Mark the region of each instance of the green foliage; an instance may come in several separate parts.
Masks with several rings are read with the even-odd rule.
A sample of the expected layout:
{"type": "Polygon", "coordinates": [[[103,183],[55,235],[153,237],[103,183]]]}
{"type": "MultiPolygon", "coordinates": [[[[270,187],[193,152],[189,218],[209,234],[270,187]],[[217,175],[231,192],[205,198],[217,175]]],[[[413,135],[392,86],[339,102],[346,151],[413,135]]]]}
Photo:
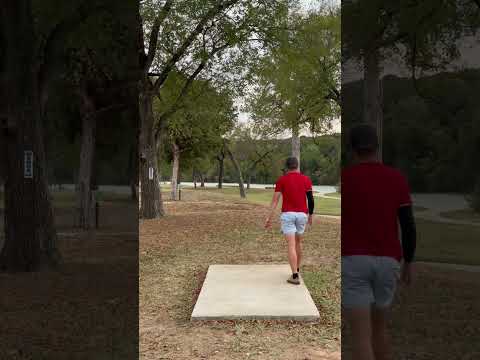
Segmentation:
{"type": "Polygon", "coordinates": [[[253,69],[251,75],[253,86],[253,90],[247,98],[246,110],[250,112],[258,132],[271,135],[281,134],[288,129],[296,131],[306,127],[314,133],[321,133],[330,127],[332,119],[338,116],[339,112],[338,104],[331,96],[338,91],[340,79],[340,15],[338,10],[327,11],[319,10],[306,15],[292,10],[285,22],[284,29],[277,32],[276,43],[268,48],[266,54],[261,58],[253,69]]]}
{"type": "MultiPolygon", "coordinates": [[[[272,184],[282,175],[286,159],[290,154],[290,139],[282,139],[268,140],[256,138],[248,140],[237,135],[232,140],[230,145],[246,177],[248,175],[247,171],[254,161],[259,158],[257,153],[262,154],[269,150],[274,150],[261,160],[250,173],[252,183],[272,184]]],[[[315,138],[302,137],[303,147],[300,154],[304,160],[302,167],[302,172],[311,177],[312,181],[315,185],[334,185],[339,183],[339,171],[340,137],[338,134],[332,136],[328,135],[315,138]]],[[[208,181],[215,183],[218,179],[218,164],[215,153],[199,159],[195,159],[195,168],[206,176],[208,181]]],[[[225,159],[224,182],[237,182],[237,174],[231,162],[225,159]]],[[[187,182],[192,180],[192,163],[182,166],[182,179],[187,182]]],[[[171,161],[165,158],[162,162],[163,179],[168,180],[171,172],[171,161]]]]}
{"type": "MultiPolygon", "coordinates": [[[[226,89],[215,89],[208,81],[196,80],[176,111],[169,120],[166,143],[166,151],[167,159],[171,159],[171,144],[175,143],[180,147],[182,164],[186,166],[213,153],[218,152],[223,142],[223,137],[233,126],[236,116],[231,95],[226,89]]],[[[175,105],[181,85],[185,80],[180,73],[172,73],[164,86],[161,99],[156,99],[154,103],[154,112],[156,117],[160,117],[164,111],[175,105]]]]}

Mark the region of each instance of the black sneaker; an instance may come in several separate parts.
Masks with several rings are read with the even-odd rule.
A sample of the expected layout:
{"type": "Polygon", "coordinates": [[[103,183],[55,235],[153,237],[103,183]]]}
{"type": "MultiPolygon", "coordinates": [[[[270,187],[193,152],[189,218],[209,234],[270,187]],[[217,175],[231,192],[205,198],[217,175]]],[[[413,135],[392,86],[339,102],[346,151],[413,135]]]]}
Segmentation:
{"type": "Polygon", "coordinates": [[[300,280],[299,276],[295,278],[293,277],[293,273],[287,280],[287,282],[293,284],[298,285],[300,284],[300,280]]]}

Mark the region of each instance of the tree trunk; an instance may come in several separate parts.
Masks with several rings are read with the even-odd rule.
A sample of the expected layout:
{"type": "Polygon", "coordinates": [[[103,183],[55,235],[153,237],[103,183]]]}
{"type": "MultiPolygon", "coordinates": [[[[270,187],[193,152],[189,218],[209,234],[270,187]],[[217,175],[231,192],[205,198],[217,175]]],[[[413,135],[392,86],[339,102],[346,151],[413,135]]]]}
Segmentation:
{"type": "Polygon", "coordinates": [[[250,172],[247,177],[247,187],[248,191],[250,189],[251,181],[252,176],[250,172]]]}
{"type": "Polygon", "coordinates": [[[364,105],[363,112],[364,122],[368,123],[376,128],[379,142],[378,155],[378,159],[382,160],[383,123],[382,100],[378,51],[379,50],[373,49],[365,52],[364,61],[364,105]]]}
{"type": "Polygon", "coordinates": [[[201,182],[201,188],[204,188],[205,186],[205,182],[204,175],[201,173],[199,173],[201,182]]]}
{"type": "Polygon", "coordinates": [[[172,146],[173,160],[172,172],[171,185],[171,200],[174,200],[173,201],[177,200],[179,173],[180,152],[180,148],[176,142],[173,142],[172,146]]]}
{"type": "Polygon", "coordinates": [[[139,97],[140,119],[140,137],[139,141],[140,149],[140,174],[139,178],[141,185],[140,204],[140,217],[147,219],[159,218],[164,215],[163,205],[160,186],[160,174],[158,166],[158,155],[157,142],[155,138],[153,129],[154,123],[153,106],[153,94],[145,87],[152,87],[148,79],[144,79],[143,87],[140,91],[139,97]]]}
{"type": "Polygon", "coordinates": [[[196,189],[197,188],[196,173],[195,167],[193,167],[192,172],[192,180],[194,184],[194,189],[196,189]]]}
{"type": "Polygon", "coordinates": [[[224,169],[224,160],[225,156],[223,148],[222,151],[220,155],[218,157],[219,164],[218,183],[218,188],[221,189],[223,185],[224,169]]]}
{"type": "Polygon", "coordinates": [[[230,148],[226,147],[226,151],[232,162],[238,175],[239,181],[239,186],[240,194],[241,198],[246,198],[246,194],[245,191],[243,178],[240,166],[239,166],[238,162],[231,151],[230,148]]]}
{"type": "Polygon", "coordinates": [[[137,191],[138,177],[138,165],[137,167],[138,159],[138,145],[136,140],[135,142],[131,147],[129,159],[130,184],[131,200],[136,201],[137,201],[138,197],[137,191]]]}
{"type": "Polygon", "coordinates": [[[292,140],[291,138],[292,144],[292,157],[296,157],[298,161],[299,165],[299,170],[300,168],[300,152],[301,146],[299,133],[299,129],[298,125],[296,125],[292,127],[292,140]]]}
{"type": "Polygon", "coordinates": [[[6,93],[7,123],[3,134],[5,154],[4,153],[6,178],[5,185],[5,242],[0,254],[0,269],[8,271],[35,271],[46,265],[53,266],[58,264],[60,257],[57,247],[57,237],[48,183],[42,122],[42,110],[38,78],[36,54],[32,50],[34,39],[33,15],[28,1],[9,1],[2,5],[3,9],[4,36],[5,50],[4,55],[5,85],[6,93]],[[32,151],[32,177],[25,177],[25,151],[32,151]]]}
{"type": "Polygon", "coordinates": [[[77,198],[79,214],[78,224],[80,228],[87,230],[91,229],[95,227],[95,201],[91,187],[93,171],[93,165],[95,154],[96,132],[96,120],[94,115],[95,107],[93,101],[84,89],[81,94],[83,114],[82,123],[82,131],[81,144],[77,193],[77,198]]]}

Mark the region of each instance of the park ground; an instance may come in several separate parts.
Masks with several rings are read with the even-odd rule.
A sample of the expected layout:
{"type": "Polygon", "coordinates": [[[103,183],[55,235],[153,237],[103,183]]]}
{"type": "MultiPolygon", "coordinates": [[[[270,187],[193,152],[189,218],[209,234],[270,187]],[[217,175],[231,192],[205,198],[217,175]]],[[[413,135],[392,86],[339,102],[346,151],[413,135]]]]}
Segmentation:
{"type": "MultiPolygon", "coordinates": [[[[209,265],[213,264],[286,263],[286,248],[276,221],[273,231],[262,228],[269,208],[257,200],[241,200],[237,194],[215,190],[182,190],[182,201],[166,202],[167,217],[157,220],[140,221],[140,349],[141,359],[259,359],[277,360],[288,359],[315,360],[340,358],[340,226],[339,219],[316,217],[312,230],[305,236],[305,258],[302,272],[304,280],[320,313],[321,318],[319,322],[309,324],[287,321],[232,321],[190,322],[190,316],[209,265]]],[[[255,198],[250,191],[248,198],[255,198]]]]}
{"type": "MultiPolygon", "coordinates": [[[[131,324],[137,324],[138,310],[138,218],[137,204],[124,195],[104,193],[100,194],[100,206],[99,229],[95,232],[85,232],[75,228],[74,211],[75,201],[73,192],[54,192],[55,218],[58,230],[60,251],[63,257],[63,263],[57,271],[43,271],[38,273],[0,274],[0,359],[18,360],[69,359],[93,359],[97,360],[118,359],[132,359],[138,352],[138,327],[131,324]]],[[[3,220],[0,225],[0,236],[3,236],[3,220]]]]}
{"type": "MultiPolygon", "coordinates": [[[[188,321],[195,297],[201,285],[201,280],[208,265],[217,262],[232,263],[274,261],[284,261],[284,249],[279,234],[275,233],[272,241],[277,241],[275,248],[261,246],[268,236],[261,227],[273,191],[253,189],[248,192],[246,201],[240,199],[236,188],[223,189],[187,190],[183,202],[168,203],[169,217],[161,220],[163,226],[175,232],[176,224],[188,224],[188,228],[169,238],[159,239],[153,223],[143,223],[141,233],[149,236],[141,245],[142,251],[149,252],[152,243],[162,242],[168,250],[164,256],[173,258],[166,264],[158,266],[174,276],[180,271],[184,288],[175,286],[169,299],[176,298],[179,293],[182,299],[174,304],[162,306],[161,315],[155,320],[153,313],[141,315],[142,347],[144,359],[159,349],[153,345],[153,338],[166,339],[164,343],[165,358],[188,358],[188,354],[200,354],[197,358],[214,359],[232,358],[283,359],[324,359],[324,354],[308,355],[308,337],[300,333],[312,333],[310,328],[297,324],[269,324],[266,330],[265,322],[233,322],[192,325],[188,321]],[[211,219],[214,230],[204,222],[204,218],[211,219]],[[278,349],[277,355],[270,354],[268,349],[278,349]],[[167,326],[157,327],[165,318],[167,326]],[[189,275],[198,274],[191,282],[189,275]],[[206,353],[202,342],[208,345],[206,353]],[[169,333],[181,335],[169,337],[169,333]],[[180,345],[186,340],[186,347],[180,345]]],[[[480,337],[480,321],[471,315],[480,312],[480,304],[477,300],[480,292],[479,274],[450,268],[435,267],[419,263],[414,284],[410,287],[400,287],[392,310],[391,328],[394,348],[399,360],[416,359],[456,359],[461,351],[463,359],[478,359],[480,354],[476,339],[480,337]]],[[[422,261],[480,265],[478,257],[480,227],[473,225],[441,223],[427,220],[419,216],[417,222],[419,236],[418,259],[422,261]]],[[[322,288],[312,285],[306,277],[306,283],[322,315],[337,319],[339,315],[332,309],[329,316],[323,304],[327,302],[333,305],[339,298],[332,299],[332,291],[339,291],[328,283],[339,280],[331,274],[326,278],[324,265],[332,264],[328,257],[339,249],[338,237],[332,244],[330,232],[339,233],[339,220],[318,216],[315,225],[316,232],[311,234],[306,243],[314,261],[320,264],[316,273],[322,288]]],[[[148,273],[155,271],[154,258],[145,261],[145,278],[141,280],[141,287],[150,283],[155,289],[166,285],[167,279],[148,279],[148,273]]],[[[336,339],[317,334],[321,345],[314,345],[322,351],[340,346],[336,339]]],[[[342,351],[345,359],[349,358],[348,329],[342,326],[342,351]]],[[[334,327],[320,324],[322,334],[335,333],[334,327]]],[[[326,214],[338,213],[339,201],[326,214]]],[[[145,303],[160,301],[146,296],[145,303]]],[[[340,194],[325,194],[329,197],[340,197],[340,194]]],[[[162,298],[166,295],[158,290],[158,297],[162,298]]],[[[319,198],[316,205],[325,199],[319,198]]],[[[145,308],[154,308],[153,303],[145,308]]],[[[426,209],[419,207],[418,213],[426,209]]],[[[338,252],[334,258],[338,262],[338,252]]]]}

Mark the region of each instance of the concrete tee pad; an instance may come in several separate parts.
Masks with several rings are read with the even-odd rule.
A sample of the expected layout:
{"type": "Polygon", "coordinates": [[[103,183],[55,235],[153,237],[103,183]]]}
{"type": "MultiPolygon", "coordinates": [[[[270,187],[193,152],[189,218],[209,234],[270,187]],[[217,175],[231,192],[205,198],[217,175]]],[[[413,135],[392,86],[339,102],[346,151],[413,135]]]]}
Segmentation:
{"type": "Polygon", "coordinates": [[[300,285],[293,285],[286,282],[291,273],[289,265],[210,265],[206,277],[191,317],[192,320],[231,320],[240,319],[249,320],[253,319],[314,321],[319,319],[319,313],[307,289],[302,280],[300,285]]]}

